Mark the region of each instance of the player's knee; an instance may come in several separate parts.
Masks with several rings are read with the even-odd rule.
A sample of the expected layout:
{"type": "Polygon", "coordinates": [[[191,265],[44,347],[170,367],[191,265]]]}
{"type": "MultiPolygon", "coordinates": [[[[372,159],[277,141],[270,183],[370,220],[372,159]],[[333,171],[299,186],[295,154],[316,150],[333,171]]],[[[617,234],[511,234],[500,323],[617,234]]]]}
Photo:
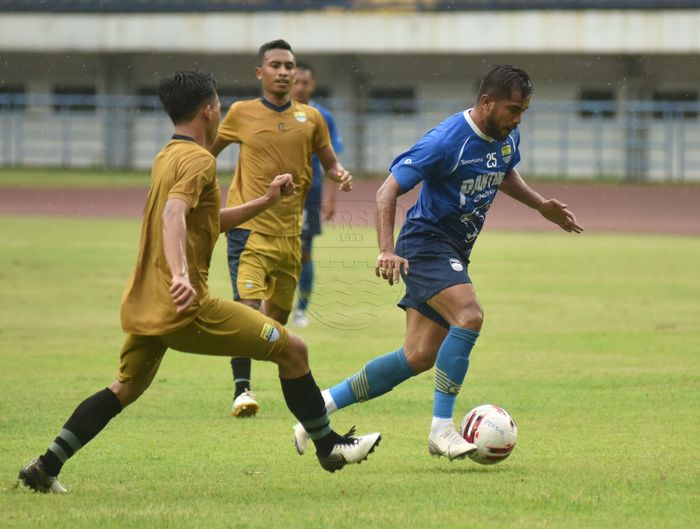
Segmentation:
{"type": "Polygon", "coordinates": [[[144,392],[147,388],[148,384],[131,381],[123,382],[116,380],[108,387],[116,396],[123,408],[124,408],[137,400],[144,392]]]}
{"type": "Polygon", "coordinates": [[[404,353],[409,363],[416,374],[427,371],[432,368],[435,363],[438,349],[431,347],[420,346],[408,348],[404,345],[404,353]]]}
{"type": "Polygon", "coordinates": [[[290,333],[285,348],[276,356],[276,363],[282,368],[295,371],[304,369],[308,370],[308,349],[306,343],[299,337],[290,333]]]}
{"type": "Polygon", "coordinates": [[[480,331],[483,324],[484,316],[484,312],[480,305],[476,304],[472,304],[459,311],[455,316],[454,321],[449,324],[465,329],[480,331]]]}

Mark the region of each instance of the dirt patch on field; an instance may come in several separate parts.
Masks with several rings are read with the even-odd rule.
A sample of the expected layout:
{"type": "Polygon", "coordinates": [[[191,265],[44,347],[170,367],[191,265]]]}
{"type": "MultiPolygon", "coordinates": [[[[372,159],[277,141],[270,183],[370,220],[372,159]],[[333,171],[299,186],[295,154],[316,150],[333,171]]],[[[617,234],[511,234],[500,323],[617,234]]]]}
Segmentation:
{"type": "MultiPolygon", "coordinates": [[[[662,233],[700,235],[700,186],[667,186],[628,184],[572,184],[534,183],[534,187],[544,196],[557,198],[569,205],[587,231],[662,233]]],[[[137,218],[141,216],[147,190],[142,188],[100,189],[64,189],[0,188],[0,215],[28,215],[94,218],[137,218]]],[[[554,230],[558,229],[524,206],[500,193],[487,218],[486,228],[505,230],[554,230]]],[[[353,193],[339,195],[337,222],[352,224],[372,224],[374,215],[374,195],[381,182],[356,182],[353,193]]],[[[400,199],[400,209],[406,210],[415,200],[417,192],[413,191],[400,199]]]]}

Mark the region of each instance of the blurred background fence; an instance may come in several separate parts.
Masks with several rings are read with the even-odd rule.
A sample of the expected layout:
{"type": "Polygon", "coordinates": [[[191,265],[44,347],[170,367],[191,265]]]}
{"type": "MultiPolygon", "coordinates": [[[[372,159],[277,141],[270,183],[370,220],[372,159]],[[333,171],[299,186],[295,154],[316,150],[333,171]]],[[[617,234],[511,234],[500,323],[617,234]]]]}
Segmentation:
{"type": "MultiPolygon", "coordinates": [[[[700,102],[541,100],[535,98],[521,125],[522,172],[532,176],[557,178],[650,180],[655,181],[700,181],[700,102]]],[[[0,94],[0,166],[98,167],[143,169],[149,167],[153,157],[172,134],[172,126],[155,96],[0,94]]],[[[344,162],[358,174],[384,174],[395,156],[410,146],[430,128],[446,117],[469,106],[463,101],[444,99],[360,99],[329,98],[319,100],[333,111],[345,145],[344,162]]],[[[219,167],[228,171],[234,166],[238,151],[234,145],[220,156],[219,167]]],[[[222,98],[224,110],[233,100],[222,98]]]]}

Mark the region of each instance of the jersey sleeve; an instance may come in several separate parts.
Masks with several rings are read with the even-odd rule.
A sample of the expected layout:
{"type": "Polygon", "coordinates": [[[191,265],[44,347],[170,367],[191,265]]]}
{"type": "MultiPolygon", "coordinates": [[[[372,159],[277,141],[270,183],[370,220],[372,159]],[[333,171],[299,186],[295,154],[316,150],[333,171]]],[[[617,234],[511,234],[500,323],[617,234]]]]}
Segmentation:
{"type": "Polygon", "coordinates": [[[202,152],[189,157],[183,160],[178,168],[173,185],[168,193],[168,198],[176,198],[184,201],[191,209],[197,207],[201,195],[204,188],[208,185],[212,184],[216,177],[216,163],[214,158],[206,152],[202,152]]]}
{"type": "Polygon", "coordinates": [[[328,126],[326,120],[321,113],[317,109],[310,107],[315,114],[315,125],[312,142],[313,142],[312,151],[316,153],[331,144],[331,140],[328,126]]]}
{"type": "Polygon", "coordinates": [[[407,191],[413,188],[421,181],[439,178],[448,174],[450,169],[447,157],[447,151],[437,137],[431,132],[427,134],[415,145],[410,149],[396,158],[392,163],[390,171],[403,191],[407,191]]]}
{"type": "Polygon", "coordinates": [[[229,109],[226,115],[220,124],[217,133],[217,137],[222,139],[229,143],[236,143],[240,142],[240,119],[238,119],[239,107],[239,103],[233,103],[229,109]]]}

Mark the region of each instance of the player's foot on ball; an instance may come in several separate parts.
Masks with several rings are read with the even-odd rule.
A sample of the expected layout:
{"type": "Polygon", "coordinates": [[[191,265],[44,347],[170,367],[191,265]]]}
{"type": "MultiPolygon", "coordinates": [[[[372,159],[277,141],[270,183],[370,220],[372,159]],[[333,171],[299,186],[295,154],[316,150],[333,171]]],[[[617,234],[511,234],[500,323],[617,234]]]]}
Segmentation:
{"type": "Polygon", "coordinates": [[[293,325],[298,327],[305,328],[309,326],[309,320],[307,315],[305,311],[298,309],[294,313],[292,321],[293,325]]]}
{"type": "Polygon", "coordinates": [[[259,409],[259,405],[256,400],[254,394],[249,390],[247,389],[234,399],[231,411],[231,415],[240,418],[252,417],[256,415],[259,409]]]}
{"type": "Polygon", "coordinates": [[[317,456],[322,467],[331,473],[341,469],[347,464],[360,463],[366,459],[370,453],[372,453],[381,440],[381,435],[377,432],[361,436],[354,436],[354,426],[350,431],[339,439],[336,443],[328,456],[320,456],[317,452],[317,456]]]}
{"type": "Polygon", "coordinates": [[[294,442],[296,450],[299,455],[303,455],[305,453],[308,442],[310,438],[308,434],[304,428],[301,423],[296,423],[293,429],[294,431],[294,442]]]}
{"type": "Polygon", "coordinates": [[[451,460],[462,459],[477,450],[476,445],[468,442],[456,431],[454,425],[450,424],[439,432],[430,434],[428,440],[428,445],[429,453],[434,456],[444,456],[451,460]]]}
{"type": "Polygon", "coordinates": [[[44,465],[38,457],[25,465],[19,472],[17,484],[28,488],[36,492],[62,494],[67,493],[67,491],[60,483],[56,477],[49,476],[46,472],[44,465]]]}

